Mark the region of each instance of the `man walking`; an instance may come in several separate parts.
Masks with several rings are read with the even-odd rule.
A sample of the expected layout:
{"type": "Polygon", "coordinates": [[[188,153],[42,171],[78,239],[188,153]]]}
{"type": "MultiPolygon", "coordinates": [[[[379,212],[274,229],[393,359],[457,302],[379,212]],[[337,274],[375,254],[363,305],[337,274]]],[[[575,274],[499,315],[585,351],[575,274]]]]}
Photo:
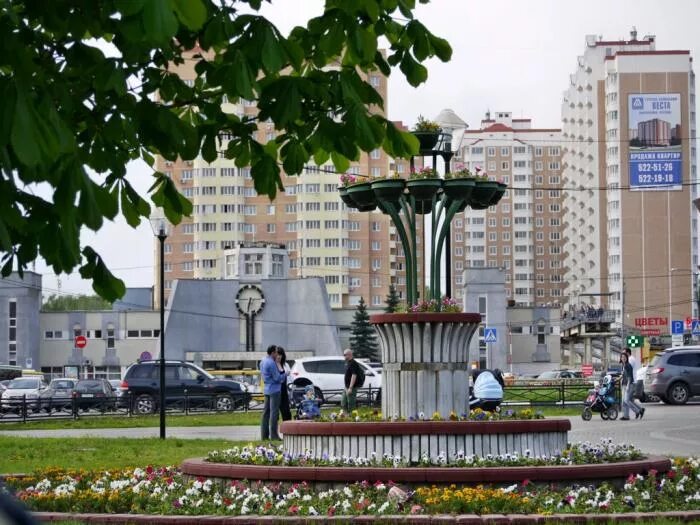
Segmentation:
{"type": "Polygon", "coordinates": [[[280,372],[277,365],[277,348],[274,344],[267,348],[267,357],[261,361],[261,377],[264,383],[264,407],[261,422],[261,440],[281,440],[278,433],[278,422],[281,397],[281,386],[285,379],[286,375],[284,371],[280,372]]]}
{"type": "Polygon", "coordinates": [[[356,397],[359,377],[362,373],[360,366],[354,359],[352,350],[348,348],[344,350],[345,366],[344,384],[345,388],[341,400],[341,409],[343,413],[348,415],[356,408],[356,397]]]}

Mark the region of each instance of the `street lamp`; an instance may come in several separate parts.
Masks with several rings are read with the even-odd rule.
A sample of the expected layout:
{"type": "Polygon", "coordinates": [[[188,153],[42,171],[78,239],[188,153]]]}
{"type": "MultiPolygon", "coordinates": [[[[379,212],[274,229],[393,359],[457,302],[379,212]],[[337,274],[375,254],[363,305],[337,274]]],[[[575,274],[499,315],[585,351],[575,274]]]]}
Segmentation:
{"type": "Polygon", "coordinates": [[[159,284],[160,292],[159,296],[160,318],[160,358],[159,362],[160,380],[159,384],[160,426],[160,438],[165,440],[166,434],[165,409],[165,337],[164,314],[164,265],[165,241],[168,236],[169,225],[161,210],[157,210],[150,219],[151,226],[155,236],[159,241],[159,284]]]}

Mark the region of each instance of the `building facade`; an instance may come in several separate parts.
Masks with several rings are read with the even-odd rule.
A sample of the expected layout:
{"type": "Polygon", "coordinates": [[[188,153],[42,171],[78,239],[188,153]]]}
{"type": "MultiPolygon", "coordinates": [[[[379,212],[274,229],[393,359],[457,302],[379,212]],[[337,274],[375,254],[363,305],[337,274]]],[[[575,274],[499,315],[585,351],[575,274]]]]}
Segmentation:
{"type": "Polygon", "coordinates": [[[566,280],[570,286],[567,294],[572,302],[579,302],[581,294],[604,297],[608,308],[615,310],[616,326],[652,335],[670,334],[671,322],[697,316],[693,309],[693,277],[697,264],[697,214],[691,201],[698,196],[695,139],[695,93],[692,60],[688,51],[656,50],[656,37],[649,35],[639,39],[634,29],[629,40],[610,41],[594,36],[586,36],[586,46],[564,94],[562,108],[564,155],[564,171],[567,254],[566,280]]]}
{"type": "Polygon", "coordinates": [[[454,132],[453,139],[456,151],[452,164],[452,169],[467,168],[473,173],[480,169],[493,179],[505,182],[509,188],[499,203],[485,210],[467,209],[453,220],[451,236],[453,289],[460,293],[464,271],[474,268],[504,268],[506,298],[519,306],[560,305],[564,295],[563,233],[562,224],[561,134],[559,129],[533,129],[530,119],[513,119],[511,112],[496,112],[493,117],[490,113],[482,120],[479,129],[454,132]]]}
{"type": "MultiPolygon", "coordinates": [[[[381,307],[392,283],[402,297],[405,293],[404,259],[388,217],[378,210],[368,213],[360,213],[345,206],[340,199],[337,189],[340,175],[330,163],[322,165],[309,164],[301,175],[292,177],[282,174],[283,191],[271,202],[267,196],[257,196],[249,167],[236,167],[234,160],[221,157],[210,164],[201,159],[172,162],[157,158],[157,169],[171,177],[180,191],[192,201],[194,208],[192,216],[173,228],[165,243],[165,294],[169,297],[175,279],[219,279],[224,277],[224,252],[240,243],[251,242],[275,243],[288,249],[290,277],[297,278],[320,277],[325,283],[331,308],[354,307],[362,296],[370,307],[381,307]]],[[[348,172],[358,177],[379,177],[389,175],[390,160],[382,149],[377,149],[369,153],[362,153],[359,160],[351,165],[348,172]]],[[[255,118],[258,111],[253,101],[225,101],[225,110],[241,117],[255,118]]],[[[259,122],[256,139],[262,143],[275,139],[279,133],[271,122],[259,122]]],[[[191,83],[195,80],[194,60],[190,59],[173,68],[185,82],[191,83]]],[[[387,78],[372,72],[367,79],[386,101],[387,95],[387,78]]],[[[407,162],[391,160],[391,170],[407,173],[407,162]]],[[[220,150],[225,151],[230,137],[221,136],[220,150]]],[[[158,262],[157,245],[154,260],[158,262]]]]}

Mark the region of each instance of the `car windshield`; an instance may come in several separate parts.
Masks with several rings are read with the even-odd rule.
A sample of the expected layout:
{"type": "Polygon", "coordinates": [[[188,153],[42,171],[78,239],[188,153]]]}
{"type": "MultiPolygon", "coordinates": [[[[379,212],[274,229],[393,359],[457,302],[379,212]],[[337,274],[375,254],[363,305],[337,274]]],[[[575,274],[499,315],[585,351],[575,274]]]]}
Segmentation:
{"type": "Polygon", "coordinates": [[[102,392],[102,382],[98,381],[81,381],[76,384],[75,390],[79,392],[102,392]]]}
{"type": "Polygon", "coordinates": [[[537,378],[540,379],[554,379],[559,377],[559,376],[558,372],[552,371],[548,371],[550,372],[544,372],[540,374],[537,378]]]}
{"type": "Polygon", "coordinates": [[[69,380],[55,380],[51,382],[50,387],[54,389],[72,389],[74,386],[74,382],[69,380]]]}
{"type": "Polygon", "coordinates": [[[9,385],[8,384],[8,389],[34,389],[39,388],[40,381],[36,378],[19,378],[11,381],[9,385]]]}

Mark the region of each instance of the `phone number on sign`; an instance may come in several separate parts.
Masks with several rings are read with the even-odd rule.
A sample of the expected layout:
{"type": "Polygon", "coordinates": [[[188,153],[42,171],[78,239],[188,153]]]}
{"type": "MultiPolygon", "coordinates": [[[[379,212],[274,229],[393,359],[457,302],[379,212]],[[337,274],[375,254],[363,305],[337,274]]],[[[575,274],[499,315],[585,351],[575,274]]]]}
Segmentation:
{"type": "Polygon", "coordinates": [[[638,180],[640,184],[672,183],[676,181],[674,181],[674,177],[672,173],[666,173],[658,174],[660,173],[648,174],[640,173],[638,176],[638,180]]]}
{"type": "Polygon", "coordinates": [[[640,173],[647,172],[669,172],[673,170],[673,163],[669,162],[661,163],[642,163],[637,163],[637,168],[640,173]]]}

